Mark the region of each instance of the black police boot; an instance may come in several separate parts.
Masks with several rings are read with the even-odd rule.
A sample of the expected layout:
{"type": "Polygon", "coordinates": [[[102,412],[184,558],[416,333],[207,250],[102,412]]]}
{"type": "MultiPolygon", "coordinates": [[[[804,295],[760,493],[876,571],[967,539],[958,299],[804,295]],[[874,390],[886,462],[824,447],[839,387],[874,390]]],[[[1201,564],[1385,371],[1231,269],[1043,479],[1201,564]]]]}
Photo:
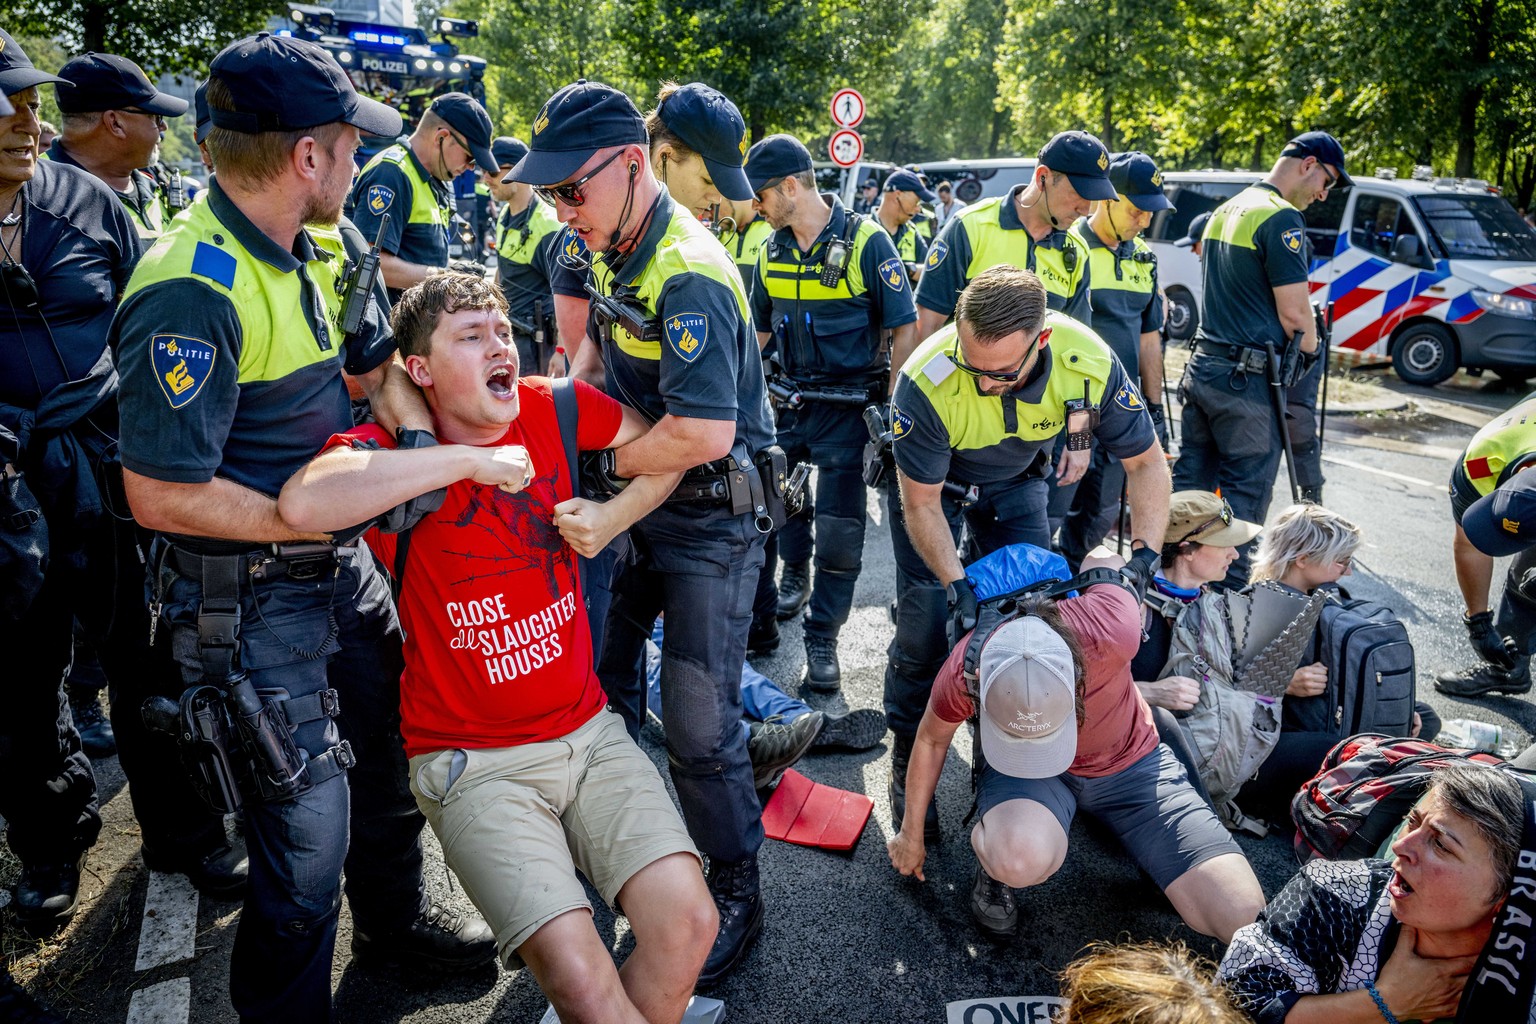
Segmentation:
{"type": "Polygon", "coordinates": [[[233,844],[224,843],[199,855],[196,851],[185,854],[178,851],[155,848],[144,842],[141,851],[146,867],[159,872],[184,874],[197,890],[203,895],[216,900],[235,901],[243,898],[248,876],[248,857],[242,841],[237,841],[233,844]]]}
{"type": "Polygon", "coordinates": [[[54,1012],[41,1004],[13,979],[7,970],[0,978],[0,1020],[12,1024],[69,1024],[68,1019],[54,1012]]]}
{"type": "Polygon", "coordinates": [[[358,963],[389,963],[428,967],[449,971],[466,971],[478,969],[492,963],[496,954],[496,940],[490,928],[479,914],[465,914],[434,902],[406,928],[391,933],[372,935],[354,927],[351,955],[358,963]]]}
{"type": "Polygon", "coordinates": [[[698,979],[698,988],[704,988],[716,984],[732,972],[746,956],[761,933],[765,911],[760,889],[758,864],[755,857],[745,861],[730,863],[711,861],[708,877],[708,885],[719,915],[719,930],[713,946],[698,979]]]}
{"type": "Polygon", "coordinates": [[[777,650],[780,642],[780,633],[777,618],[770,616],[760,618],[754,618],[749,629],[746,653],[752,656],[765,656],[777,650]]]}
{"type": "Polygon", "coordinates": [[[778,600],[776,614],[778,621],[787,621],[799,614],[808,602],[810,597],[810,561],[793,563],[785,563],[778,587],[778,600]]]}
{"type": "Polygon", "coordinates": [[[841,675],[837,652],[837,638],[805,633],[804,638],[806,653],[806,686],[812,690],[824,693],[837,693],[840,687],[841,675]]]}
{"type": "Polygon", "coordinates": [[[1009,941],[1016,935],[1018,924],[1018,910],[1013,891],[1010,887],[990,877],[978,862],[970,902],[971,912],[978,925],[989,939],[996,941],[1009,941]]]}
{"type": "Polygon", "coordinates": [[[1312,504],[1321,505],[1323,501],[1322,495],[1323,493],[1321,484],[1313,486],[1304,486],[1299,488],[1300,496],[1302,502],[1312,504]]]}
{"type": "Polygon", "coordinates": [[[783,724],[779,716],[749,725],[749,757],[752,765],[754,785],[759,790],[769,788],[778,782],[786,770],[793,766],[811,748],[822,728],[825,717],[822,712],[812,711],[797,718],[790,724],[783,724]]]}
{"type": "Polygon", "coordinates": [[[89,758],[95,759],[113,756],[117,751],[114,731],[102,709],[100,701],[100,691],[94,688],[68,685],[69,705],[76,729],[80,736],[82,748],[89,758]]]}
{"type": "MultiPolygon", "coordinates": [[[[905,813],[905,786],[907,770],[915,737],[894,735],[891,775],[889,790],[893,827],[896,831],[900,831],[905,813]]],[[[936,793],[927,810],[924,823],[924,840],[927,845],[934,846],[939,845],[942,838],[937,808],[936,793]]]]}
{"type": "Polygon", "coordinates": [[[886,714],[876,709],[862,708],[838,715],[828,714],[822,729],[811,747],[812,752],[852,751],[856,752],[872,749],[881,742],[887,731],[886,714]]]}
{"type": "Polygon", "coordinates": [[[1506,670],[1484,662],[1453,672],[1439,674],[1434,684],[1437,691],[1447,695],[1465,697],[1473,697],[1496,693],[1511,695],[1525,694],[1531,690],[1530,657],[1521,656],[1513,670],[1506,670]]]}
{"type": "Polygon", "coordinates": [[[17,920],[28,933],[38,937],[52,936],[70,922],[78,907],[81,871],[86,855],[83,851],[75,861],[23,864],[16,886],[13,907],[17,920]]]}

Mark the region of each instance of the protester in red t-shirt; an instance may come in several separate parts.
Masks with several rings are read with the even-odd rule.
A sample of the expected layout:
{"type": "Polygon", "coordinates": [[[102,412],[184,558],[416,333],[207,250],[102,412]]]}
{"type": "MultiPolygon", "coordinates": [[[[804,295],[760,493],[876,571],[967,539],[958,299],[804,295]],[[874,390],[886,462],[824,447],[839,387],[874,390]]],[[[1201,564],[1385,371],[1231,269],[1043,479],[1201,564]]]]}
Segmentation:
{"type": "MultiPolygon", "coordinates": [[[[335,532],[380,517],[425,493],[445,488],[442,504],[411,527],[403,566],[397,566],[398,536],[371,529],[365,539],[383,564],[401,575],[400,613],[406,639],[401,711],[413,792],[467,893],[495,930],[504,961],[527,963],[564,1022],[680,1020],[716,933],[717,917],[693,844],[655,768],[611,712],[595,674],[575,554],[591,555],[666,498],[679,476],[640,476],[606,504],[575,498],[548,379],[518,379],[517,356],[505,301],[492,284],[468,274],[434,276],[405,293],[392,311],[393,328],[409,374],[427,398],[440,444],[396,450],[396,440],[370,424],[340,437],[288,482],[279,498],[279,512],[298,529],[335,532]],[[637,943],[622,979],[595,928],[577,869],[630,921],[637,943]]],[[[579,449],[621,446],[646,433],[644,419],[589,386],[575,381],[579,449]]]]}
{"type": "MultiPolygon", "coordinates": [[[[945,755],[959,725],[976,715],[984,767],[977,786],[978,821],[970,837],[979,862],[970,905],[979,925],[994,938],[1012,937],[1019,917],[1012,890],[1041,884],[1060,868],[1067,854],[1069,825],[1079,808],[1104,822],[1159,885],[1190,928],[1226,941],[1264,907],[1264,895],[1247,861],[1167,746],[1159,743],[1149,708],[1132,681],[1130,663],[1140,643],[1140,607],[1127,590],[1114,584],[1090,586],[1079,596],[1053,605],[1047,602],[992,631],[981,647],[976,680],[968,682],[963,672],[967,633],[939,671],[915,743],[907,774],[907,810],[901,831],[887,844],[894,868],[921,880],[926,855],[922,822],[942,770],[945,755]]],[[[1119,558],[1088,558],[1082,568],[1123,565],[1119,558]]]]}

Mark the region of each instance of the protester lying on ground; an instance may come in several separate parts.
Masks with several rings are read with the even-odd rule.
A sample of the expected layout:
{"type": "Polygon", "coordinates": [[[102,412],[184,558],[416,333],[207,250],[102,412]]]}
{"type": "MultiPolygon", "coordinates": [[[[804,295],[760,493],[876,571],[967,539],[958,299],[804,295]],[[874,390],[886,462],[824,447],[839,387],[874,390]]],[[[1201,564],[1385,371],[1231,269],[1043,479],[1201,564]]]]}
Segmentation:
{"type": "MultiPolygon", "coordinates": [[[[1264,897],[1249,864],[1168,747],[1158,742],[1149,707],[1133,684],[1129,667],[1140,640],[1140,610],[1128,589],[1109,583],[1087,586],[1079,596],[1059,602],[1027,600],[1021,614],[998,625],[981,643],[976,680],[968,680],[963,671],[970,633],[959,641],[940,671],[920,726],[907,774],[908,810],[900,833],[887,844],[894,868],[922,880],[926,854],[922,823],[958,725],[976,715],[980,741],[975,754],[985,760],[976,789],[979,820],[971,834],[979,863],[970,906],[985,933],[1004,940],[1014,934],[1019,916],[1012,889],[1038,885],[1059,871],[1068,851],[1068,830],[1078,808],[1092,814],[1118,835],[1128,851],[1161,888],[1189,927],[1225,941],[1258,913],[1264,897]]],[[[1089,558],[1083,567],[1119,568],[1122,560],[1089,558]]]]}
{"type": "Polygon", "coordinates": [[[1266,907],[1258,921],[1236,933],[1218,971],[1240,1007],[1259,1024],[1379,1024],[1383,1021],[1455,1019],[1465,1024],[1524,1021],[1529,1015],[1531,965],[1505,951],[1525,948],[1531,939],[1529,880],[1515,878],[1517,860],[1536,859],[1536,831],[1526,821],[1522,785],[1508,772],[1471,765],[1442,768],[1409,816],[1406,831],[1391,847],[1392,860],[1312,861],[1266,907]]]}
{"type": "MultiPolygon", "coordinates": [[[[401,719],[413,794],[443,846],[444,859],[493,928],[505,964],[526,963],[563,1021],[630,1022],[680,1020],[719,925],[695,849],[658,773],[611,711],[594,671],[575,554],[560,531],[580,529],[585,543],[601,543],[661,503],[679,475],[641,476],[603,505],[574,498],[549,379],[518,379],[516,347],[500,290],[480,277],[436,275],[402,294],[391,321],[408,372],[427,398],[440,444],[394,451],[396,440],[372,424],[340,437],[284,486],[278,510],[297,529],[337,532],[363,517],[379,516],[435,488],[447,488],[439,506],[399,533],[367,532],[368,544],[397,577],[400,615],[407,636],[401,719]],[[629,922],[637,942],[621,975],[596,929],[578,870],[629,922]]],[[[647,431],[640,415],[577,381],[578,446],[589,450],[628,443],[647,431]]]]}
{"type": "Polygon", "coordinates": [[[1228,993],[1212,978],[1214,966],[1191,953],[1181,942],[1165,945],[1153,943],[1115,946],[1097,943],[1064,970],[1062,995],[1067,1005],[1057,1024],[1246,1024],[1247,1020],[1234,1006],[1228,993]]]}

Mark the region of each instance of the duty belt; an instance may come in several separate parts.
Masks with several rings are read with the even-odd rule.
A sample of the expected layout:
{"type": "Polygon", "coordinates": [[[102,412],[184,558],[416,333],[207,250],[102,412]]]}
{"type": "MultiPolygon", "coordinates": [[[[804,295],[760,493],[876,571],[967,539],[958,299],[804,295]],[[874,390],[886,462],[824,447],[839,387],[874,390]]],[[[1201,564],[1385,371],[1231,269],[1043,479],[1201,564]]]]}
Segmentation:
{"type": "MultiPolygon", "coordinates": [[[[338,545],[332,542],[295,542],[271,544],[234,553],[241,560],[247,574],[254,580],[266,580],[284,576],[299,580],[314,579],[335,571],[347,548],[356,544],[338,545]]],[[[216,559],[229,558],[231,554],[202,554],[173,543],[168,546],[167,557],[175,571],[184,576],[200,580],[207,575],[209,564],[216,559]]]]}
{"type": "Polygon", "coordinates": [[[1267,356],[1262,347],[1218,342],[1207,339],[1198,339],[1194,347],[1200,351],[1233,362],[1246,372],[1261,375],[1267,373],[1267,356]]]}

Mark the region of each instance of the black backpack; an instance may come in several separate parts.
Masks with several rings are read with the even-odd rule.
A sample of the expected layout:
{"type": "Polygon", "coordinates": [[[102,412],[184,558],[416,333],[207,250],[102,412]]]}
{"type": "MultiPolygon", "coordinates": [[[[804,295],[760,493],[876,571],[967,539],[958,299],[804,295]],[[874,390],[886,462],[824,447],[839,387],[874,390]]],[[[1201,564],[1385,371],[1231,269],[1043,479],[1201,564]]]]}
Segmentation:
{"type": "Polygon", "coordinates": [[[1415,655],[1404,625],[1392,610],[1376,602],[1331,594],[1319,614],[1313,660],[1326,666],[1328,674],[1327,690],[1312,698],[1288,698],[1284,703],[1285,729],[1334,734],[1341,738],[1363,733],[1409,736],[1416,699],[1415,655]]]}

